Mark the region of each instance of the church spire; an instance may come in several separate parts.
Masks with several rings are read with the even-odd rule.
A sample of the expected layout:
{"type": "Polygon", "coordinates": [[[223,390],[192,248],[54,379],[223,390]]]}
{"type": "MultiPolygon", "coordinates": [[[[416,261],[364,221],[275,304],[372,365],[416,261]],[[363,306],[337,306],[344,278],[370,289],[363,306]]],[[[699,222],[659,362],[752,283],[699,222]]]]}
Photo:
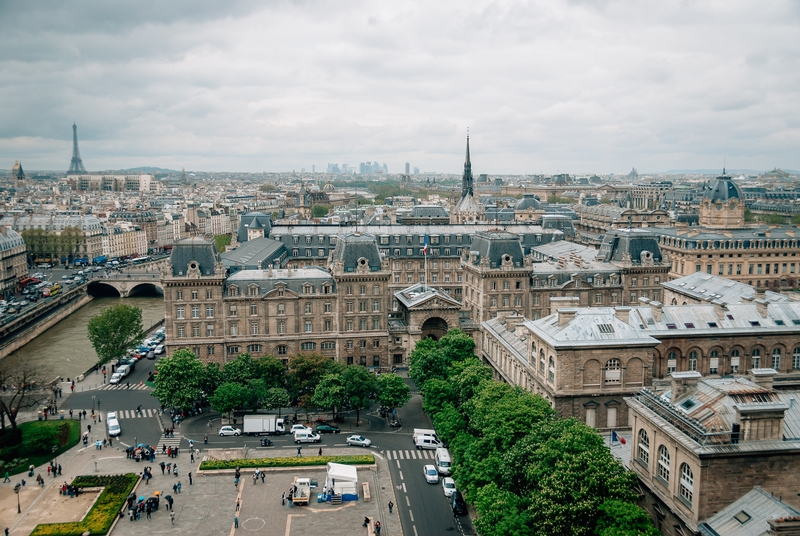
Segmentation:
{"type": "Polygon", "coordinates": [[[474,194],[473,176],[472,174],[469,145],[469,134],[467,134],[466,147],[466,152],[464,168],[464,172],[462,178],[462,192],[461,197],[463,198],[467,196],[467,194],[472,195],[474,194]]]}

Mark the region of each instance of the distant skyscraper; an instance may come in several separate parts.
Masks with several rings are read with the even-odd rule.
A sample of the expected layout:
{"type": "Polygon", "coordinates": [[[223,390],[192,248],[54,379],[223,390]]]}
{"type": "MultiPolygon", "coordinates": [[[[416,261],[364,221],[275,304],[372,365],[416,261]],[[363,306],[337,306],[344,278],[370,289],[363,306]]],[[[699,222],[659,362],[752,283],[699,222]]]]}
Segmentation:
{"type": "Polygon", "coordinates": [[[406,162],[405,165],[405,173],[406,175],[410,174],[410,163],[406,162]]]}
{"type": "Polygon", "coordinates": [[[418,167],[414,167],[414,171],[413,169],[415,175],[419,175],[420,172],[418,167]]]}
{"type": "Polygon", "coordinates": [[[78,145],[77,131],[77,127],[75,123],[73,123],[73,153],[70,166],[67,175],[83,174],[87,173],[80,156],[78,145]]]}

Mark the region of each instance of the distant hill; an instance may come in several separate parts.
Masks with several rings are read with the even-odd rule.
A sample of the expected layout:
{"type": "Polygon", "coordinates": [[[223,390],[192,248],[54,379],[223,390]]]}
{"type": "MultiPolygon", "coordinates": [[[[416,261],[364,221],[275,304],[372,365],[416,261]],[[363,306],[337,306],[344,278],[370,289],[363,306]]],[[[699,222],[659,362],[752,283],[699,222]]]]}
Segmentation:
{"type": "MultiPolygon", "coordinates": [[[[715,175],[721,175],[721,169],[686,169],[682,170],[669,170],[661,173],[666,174],[692,174],[715,175]]],[[[729,175],[761,175],[771,170],[732,169],[726,169],[726,173],[729,175]]],[[[790,174],[798,174],[799,172],[795,170],[790,170],[786,169],[785,171],[790,174]]]]}
{"type": "Polygon", "coordinates": [[[137,167],[121,170],[115,171],[118,173],[146,173],[150,174],[157,173],[178,173],[178,171],[174,170],[156,167],[146,166],[137,167]]]}

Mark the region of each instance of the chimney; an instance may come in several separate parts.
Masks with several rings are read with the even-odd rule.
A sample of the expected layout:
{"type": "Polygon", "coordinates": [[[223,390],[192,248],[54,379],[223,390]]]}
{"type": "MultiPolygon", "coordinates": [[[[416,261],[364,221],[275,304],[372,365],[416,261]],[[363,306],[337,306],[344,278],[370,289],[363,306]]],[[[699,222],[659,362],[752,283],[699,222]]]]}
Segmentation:
{"type": "Polygon", "coordinates": [[[516,327],[524,321],[525,317],[515,312],[511,314],[507,314],[504,318],[506,329],[507,331],[512,332],[516,329],[516,327]]]}
{"type": "Polygon", "coordinates": [[[618,319],[627,324],[629,322],[629,318],[631,307],[619,306],[615,308],[615,315],[618,319]]]}
{"type": "Polygon", "coordinates": [[[757,311],[761,317],[766,318],[768,317],[768,303],[766,299],[762,298],[759,298],[754,301],[756,305],[757,311]]]}
{"type": "Polygon", "coordinates": [[[564,270],[566,269],[567,265],[567,264],[566,260],[564,256],[559,256],[557,266],[558,264],[559,269],[564,270]]]}
{"type": "Polygon", "coordinates": [[[796,516],[791,517],[784,517],[773,519],[768,519],[767,522],[769,526],[768,536],[800,536],[800,517],[796,516]]]}
{"type": "Polygon", "coordinates": [[[717,299],[716,299],[711,302],[714,307],[714,311],[716,315],[719,320],[724,320],[726,317],[727,305],[717,299]]]}
{"type": "Polygon", "coordinates": [[[575,297],[550,297],[550,314],[556,314],[559,309],[564,308],[576,307],[579,303],[579,298],[575,297]]]}
{"type": "Polygon", "coordinates": [[[575,318],[578,309],[572,308],[563,308],[557,310],[558,320],[558,326],[560,327],[566,324],[575,318]]]}
{"type": "Polygon", "coordinates": [[[662,317],[663,307],[661,302],[654,300],[650,302],[651,309],[654,319],[658,322],[660,322],[662,317]]]}
{"type": "Polygon", "coordinates": [[[773,389],[773,380],[777,373],[777,371],[771,368],[760,368],[758,369],[752,369],[749,371],[750,375],[750,380],[754,383],[767,390],[772,391],[773,389]]]}
{"type": "Polygon", "coordinates": [[[695,371],[684,371],[680,372],[675,372],[671,373],[671,402],[674,406],[677,401],[682,399],[687,394],[695,390],[697,386],[698,380],[702,377],[700,373],[695,371]]]}

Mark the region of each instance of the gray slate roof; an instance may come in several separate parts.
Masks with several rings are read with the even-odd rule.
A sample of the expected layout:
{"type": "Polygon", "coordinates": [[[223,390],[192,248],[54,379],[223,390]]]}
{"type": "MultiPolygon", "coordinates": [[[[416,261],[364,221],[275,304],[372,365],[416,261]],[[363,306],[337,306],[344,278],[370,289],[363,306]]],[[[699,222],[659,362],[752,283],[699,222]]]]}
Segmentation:
{"type": "Polygon", "coordinates": [[[223,262],[227,268],[238,269],[265,269],[286,254],[286,249],[282,242],[265,237],[248,241],[232,251],[222,253],[221,256],[223,262]]]}
{"type": "MultiPolygon", "coordinates": [[[[743,298],[756,298],[756,287],[704,272],[695,272],[689,275],[671,281],[663,282],[662,286],[670,290],[703,302],[715,302],[730,304],[738,304],[743,303],[743,298]]],[[[764,292],[764,299],[771,303],[786,302],[790,300],[788,296],[768,290],[764,292]]]]}
{"type": "Polygon", "coordinates": [[[312,293],[316,295],[321,294],[323,285],[330,285],[332,294],[336,292],[335,281],[329,272],[322,268],[314,266],[300,269],[244,270],[235,273],[228,277],[225,282],[226,296],[228,287],[235,286],[239,288],[240,296],[249,296],[249,288],[254,285],[258,287],[258,295],[262,296],[275,289],[277,285],[282,284],[289,290],[299,295],[304,295],[303,289],[304,285],[309,285],[313,288],[312,293]]]}
{"type": "Polygon", "coordinates": [[[490,265],[496,267],[501,266],[504,258],[508,257],[512,261],[514,266],[522,266],[524,256],[521,244],[518,236],[504,231],[490,231],[476,233],[473,237],[470,249],[470,253],[476,252],[478,256],[475,262],[479,262],[483,259],[488,259],[490,265]]]}
{"type": "Polygon", "coordinates": [[[271,216],[261,212],[250,212],[241,216],[237,236],[239,242],[246,242],[248,239],[248,229],[264,229],[264,236],[268,236],[272,225],[271,216]]]}
{"type": "Polygon", "coordinates": [[[750,491],[700,524],[698,530],[702,536],[761,536],[769,533],[768,520],[800,516],[800,511],[792,507],[756,486],[750,491]],[[739,517],[743,522],[733,516],[739,517]]]}
{"type": "Polygon", "coordinates": [[[193,261],[197,262],[202,275],[213,275],[215,270],[216,263],[221,261],[214,242],[203,239],[199,237],[192,237],[180,241],[174,244],[171,254],[170,261],[172,268],[173,276],[187,275],[189,264],[193,261]]]}
{"type": "Polygon", "coordinates": [[[379,271],[382,266],[382,261],[375,236],[368,234],[355,233],[342,236],[337,243],[333,253],[333,262],[339,261],[343,263],[344,272],[351,272],[355,270],[359,264],[359,261],[363,259],[369,267],[370,271],[379,271]]]}
{"type": "Polygon", "coordinates": [[[731,178],[732,177],[723,174],[722,176],[717,177],[717,180],[708,187],[703,193],[705,197],[710,199],[714,202],[718,201],[725,202],[734,198],[744,200],[745,197],[740,188],[731,178]]]}
{"type": "Polygon", "coordinates": [[[662,260],[661,251],[659,245],[658,236],[649,230],[636,228],[637,229],[623,229],[609,230],[605,235],[599,251],[598,256],[608,262],[612,261],[623,262],[628,255],[631,263],[637,264],[641,263],[648,251],[653,261],[659,264],[662,260]]]}

